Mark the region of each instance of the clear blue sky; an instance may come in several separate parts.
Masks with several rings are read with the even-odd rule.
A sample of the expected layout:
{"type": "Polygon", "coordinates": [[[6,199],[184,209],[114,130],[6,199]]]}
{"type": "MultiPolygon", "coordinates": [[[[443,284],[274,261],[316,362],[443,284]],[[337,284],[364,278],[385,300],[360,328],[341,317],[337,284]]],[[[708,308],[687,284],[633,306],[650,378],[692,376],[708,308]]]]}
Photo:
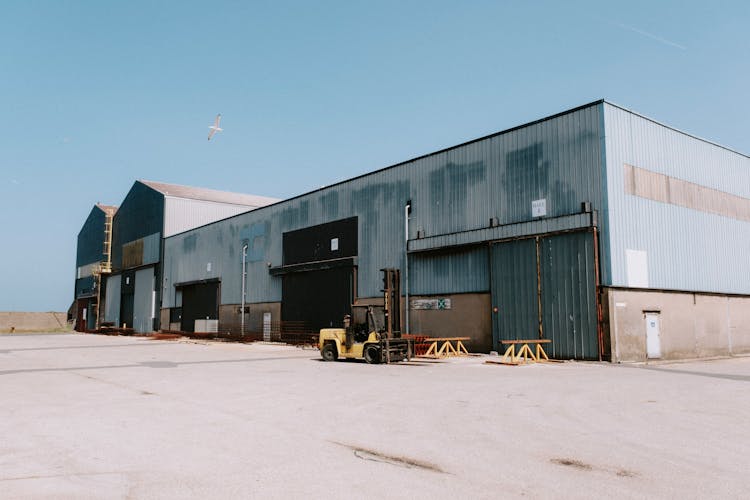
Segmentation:
{"type": "Polygon", "coordinates": [[[66,310],[73,298],[76,236],[94,203],[119,204],[135,180],[139,178],[284,198],[601,98],[607,99],[678,128],[748,154],[750,150],[750,3],[746,1],[511,2],[401,1],[281,2],[10,1],[3,2],[0,23],[0,310],[66,310]],[[208,143],[207,127],[220,111],[225,131],[208,143]]]}

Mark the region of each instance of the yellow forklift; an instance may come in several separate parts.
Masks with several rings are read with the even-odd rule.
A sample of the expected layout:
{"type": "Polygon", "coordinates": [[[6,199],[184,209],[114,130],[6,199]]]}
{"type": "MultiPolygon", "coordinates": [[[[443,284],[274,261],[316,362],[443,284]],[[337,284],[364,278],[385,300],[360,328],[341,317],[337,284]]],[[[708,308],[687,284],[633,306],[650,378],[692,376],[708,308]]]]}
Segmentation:
{"type": "Polygon", "coordinates": [[[398,269],[382,269],[384,288],[383,323],[379,326],[372,306],[352,306],[354,307],[367,307],[365,324],[360,327],[352,326],[351,319],[348,315],[344,318],[344,328],[328,328],[320,330],[319,347],[323,361],[334,361],[339,358],[350,359],[363,359],[368,363],[373,364],[409,360],[413,352],[413,343],[411,339],[403,338],[400,331],[400,274],[398,269]]]}

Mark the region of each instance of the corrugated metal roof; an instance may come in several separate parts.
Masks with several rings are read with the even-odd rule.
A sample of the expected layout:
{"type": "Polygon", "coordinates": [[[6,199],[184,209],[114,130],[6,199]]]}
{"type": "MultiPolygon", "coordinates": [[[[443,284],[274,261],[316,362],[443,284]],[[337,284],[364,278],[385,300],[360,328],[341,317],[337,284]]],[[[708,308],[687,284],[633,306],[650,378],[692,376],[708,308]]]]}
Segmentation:
{"type": "Polygon", "coordinates": [[[221,191],[217,190],[202,188],[144,180],[138,180],[140,182],[166,196],[215,202],[253,207],[255,208],[268,205],[280,201],[279,199],[261,196],[221,191]]]}

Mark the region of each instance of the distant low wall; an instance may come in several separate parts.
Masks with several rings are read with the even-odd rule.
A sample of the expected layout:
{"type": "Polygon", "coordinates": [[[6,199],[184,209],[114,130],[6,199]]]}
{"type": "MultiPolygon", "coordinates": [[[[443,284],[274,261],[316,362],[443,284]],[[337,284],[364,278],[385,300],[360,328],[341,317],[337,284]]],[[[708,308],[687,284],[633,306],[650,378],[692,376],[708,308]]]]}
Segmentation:
{"type": "Polygon", "coordinates": [[[0,312],[0,332],[11,332],[9,331],[23,332],[40,331],[38,332],[53,331],[57,331],[70,329],[67,324],[66,320],[67,316],[65,312],[0,312]]]}

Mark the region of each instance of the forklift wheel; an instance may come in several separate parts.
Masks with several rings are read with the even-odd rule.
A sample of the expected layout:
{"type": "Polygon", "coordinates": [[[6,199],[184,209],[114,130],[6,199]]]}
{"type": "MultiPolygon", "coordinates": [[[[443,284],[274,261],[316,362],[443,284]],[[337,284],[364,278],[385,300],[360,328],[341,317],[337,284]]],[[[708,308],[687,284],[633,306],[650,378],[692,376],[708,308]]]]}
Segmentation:
{"type": "Polygon", "coordinates": [[[367,363],[372,364],[377,364],[381,362],[380,349],[375,345],[370,345],[365,348],[364,353],[364,357],[367,363]]]}
{"type": "Polygon", "coordinates": [[[329,343],[324,345],[321,351],[321,355],[324,361],[335,361],[338,356],[334,344],[329,343]]]}

